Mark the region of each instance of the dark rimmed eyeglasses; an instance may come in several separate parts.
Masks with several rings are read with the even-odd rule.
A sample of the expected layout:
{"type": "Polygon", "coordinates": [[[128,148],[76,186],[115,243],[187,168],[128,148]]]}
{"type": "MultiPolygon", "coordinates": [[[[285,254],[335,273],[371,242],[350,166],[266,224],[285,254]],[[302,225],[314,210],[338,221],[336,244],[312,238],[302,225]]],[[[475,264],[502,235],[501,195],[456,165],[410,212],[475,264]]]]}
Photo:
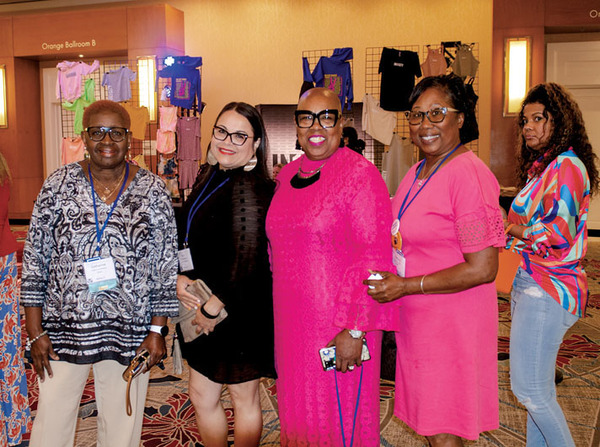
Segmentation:
{"type": "Polygon", "coordinates": [[[448,112],[460,113],[460,111],[456,109],[448,107],[438,107],[425,112],[421,111],[408,111],[404,113],[410,125],[417,125],[421,124],[426,116],[431,123],[438,123],[443,122],[448,112]]]}
{"type": "Polygon", "coordinates": [[[250,136],[244,133],[238,132],[234,132],[230,133],[222,127],[218,126],[213,126],[213,137],[220,141],[225,141],[229,136],[232,143],[237,146],[242,146],[247,140],[250,136]]]}
{"type": "Polygon", "coordinates": [[[109,134],[110,138],[113,142],[120,142],[124,140],[129,131],[128,129],[120,127],[99,127],[93,126],[85,129],[88,135],[91,140],[97,142],[102,141],[107,133],[109,134]]]}
{"type": "Polygon", "coordinates": [[[296,123],[299,128],[308,128],[312,127],[316,118],[322,128],[331,128],[336,125],[339,117],[339,111],[336,109],[326,109],[316,113],[306,110],[295,110],[295,119],[296,123]]]}

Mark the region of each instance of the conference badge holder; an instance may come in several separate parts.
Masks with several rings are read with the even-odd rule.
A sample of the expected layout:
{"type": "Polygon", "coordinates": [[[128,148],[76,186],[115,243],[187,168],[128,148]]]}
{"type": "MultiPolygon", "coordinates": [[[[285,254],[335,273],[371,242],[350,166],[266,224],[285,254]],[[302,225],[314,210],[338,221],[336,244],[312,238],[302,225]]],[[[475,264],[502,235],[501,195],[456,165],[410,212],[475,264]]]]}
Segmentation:
{"type": "Polygon", "coordinates": [[[95,257],[85,260],[83,265],[86,279],[88,286],[90,292],[94,293],[115,288],[117,285],[117,278],[113,258],[111,257],[106,258],[95,257]]]}

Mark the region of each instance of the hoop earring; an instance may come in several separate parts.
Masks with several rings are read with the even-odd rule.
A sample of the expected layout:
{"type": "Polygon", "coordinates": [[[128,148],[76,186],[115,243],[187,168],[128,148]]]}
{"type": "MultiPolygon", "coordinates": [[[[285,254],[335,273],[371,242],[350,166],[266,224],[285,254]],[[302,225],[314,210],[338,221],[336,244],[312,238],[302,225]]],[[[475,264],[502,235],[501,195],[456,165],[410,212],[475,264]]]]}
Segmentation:
{"type": "Polygon", "coordinates": [[[207,155],[207,161],[211,166],[215,166],[218,162],[216,158],[210,149],[209,148],[207,155]]]}
{"type": "Polygon", "coordinates": [[[247,163],[243,168],[245,172],[249,172],[253,170],[257,165],[257,158],[255,154],[253,156],[247,163]]]}

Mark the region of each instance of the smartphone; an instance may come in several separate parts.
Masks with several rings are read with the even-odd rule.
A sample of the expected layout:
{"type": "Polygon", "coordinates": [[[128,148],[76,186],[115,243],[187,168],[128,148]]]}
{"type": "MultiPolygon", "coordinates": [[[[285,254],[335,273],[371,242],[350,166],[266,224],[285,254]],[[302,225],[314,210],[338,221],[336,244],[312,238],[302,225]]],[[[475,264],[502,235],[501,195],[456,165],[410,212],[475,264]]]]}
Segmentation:
{"type": "MultiPolygon", "coordinates": [[[[324,371],[328,371],[334,369],[336,364],[336,350],[335,346],[331,347],[326,347],[319,350],[321,361],[324,371]]],[[[367,346],[366,340],[367,339],[363,338],[363,343],[361,357],[361,361],[366,361],[371,359],[370,353],[367,346]]]]}

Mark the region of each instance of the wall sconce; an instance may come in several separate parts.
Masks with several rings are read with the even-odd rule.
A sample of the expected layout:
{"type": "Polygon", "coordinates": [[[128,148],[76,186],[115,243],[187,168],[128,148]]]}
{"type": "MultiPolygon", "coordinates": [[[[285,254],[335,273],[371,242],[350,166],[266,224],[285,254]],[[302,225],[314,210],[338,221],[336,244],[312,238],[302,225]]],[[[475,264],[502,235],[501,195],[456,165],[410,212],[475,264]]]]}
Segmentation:
{"type": "Polygon", "coordinates": [[[531,57],[531,37],[521,37],[519,38],[509,38],[505,39],[505,61],[504,74],[505,78],[504,93],[504,116],[515,116],[520,110],[521,105],[530,87],[531,57]]]}
{"type": "Polygon", "coordinates": [[[7,127],[7,105],[6,84],[6,66],[1,64],[0,69],[0,127],[7,127]]]}
{"type": "Polygon", "coordinates": [[[151,121],[156,121],[157,117],[156,111],[157,95],[155,91],[156,67],[154,57],[145,57],[137,59],[137,70],[139,93],[139,107],[143,106],[147,107],[151,121]]]}

